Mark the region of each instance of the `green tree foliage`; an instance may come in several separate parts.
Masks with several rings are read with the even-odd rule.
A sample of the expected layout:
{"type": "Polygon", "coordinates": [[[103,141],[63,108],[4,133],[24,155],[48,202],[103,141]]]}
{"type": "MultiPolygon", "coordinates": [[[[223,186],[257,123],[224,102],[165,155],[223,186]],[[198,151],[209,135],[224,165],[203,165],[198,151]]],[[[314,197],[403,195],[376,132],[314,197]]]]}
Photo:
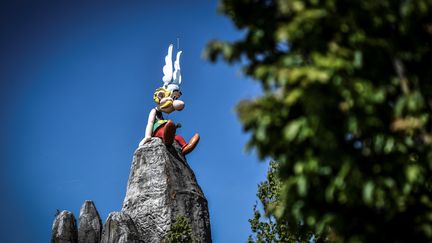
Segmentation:
{"type": "Polygon", "coordinates": [[[175,222],[168,233],[165,238],[165,242],[172,243],[190,243],[194,242],[194,238],[192,234],[192,230],[189,223],[188,218],[183,215],[179,215],[178,217],[177,215],[175,222]]]}
{"type": "Polygon", "coordinates": [[[259,184],[257,196],[260,201],[260,205],[264,211],[264,216],[260,211],[257,204],[253,207],[254,217],[249,220],[252,231],[254,235],[249,236],[248,242],[252,243],[253,242],[261,243],[266,242],[297,242],[301,243],[305,242],[309,243],[312,237],[317,238],[317,242],[322,241],[318,235],[308,229],[307,225],[303,224],[299,222],[291,224],[284,218],[277,219],[272,215],[266,214],[269,212],[280,203],[281,182],[278,176],[278,163],[274,162],[271,162],[269,168],[266,181],[259,184]]]}
{"type": "Polygon", "coordinates": [[[213,41],[208,44],[206,55],[210,60],[215,61],[221,58],[230,63],[240,62],[246,75],[259,81],[263,88],[263,96],[241,102],[237,109],[245,130],[252,134],[247,147],[255,149],[261,158],[269,157],[279,162],[282,185],[281,204],[272,210],[272,215],[293,223],[304,219],[305,224],[319,231],[327,225],[331,227],[332,236],[328,239],[339,242],[432,242],[432,131],[432,0],[354,0],[350,1],[334,0],[221,0],[220,11],[231,19],[238,28],[244,31],[244,38],[234,42],[213,41]]]}

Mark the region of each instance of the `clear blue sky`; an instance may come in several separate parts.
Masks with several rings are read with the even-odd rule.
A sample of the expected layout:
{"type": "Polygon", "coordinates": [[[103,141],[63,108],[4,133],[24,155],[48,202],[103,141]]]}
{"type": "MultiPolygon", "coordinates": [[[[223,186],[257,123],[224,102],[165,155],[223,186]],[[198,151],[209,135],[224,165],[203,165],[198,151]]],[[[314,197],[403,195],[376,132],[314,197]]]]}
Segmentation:
{"type": "Polygon", "coordinates": [[[148,113],[153,106],[152,94],[162,83],[162,68],[168,45],[180,37],[180,47],[184,52],[182,56],[182,90],[186,108],[181,112],[171,114],[169,118],[184,124],[179,133],[188,140],[195,132],[201,133],[201,140],[196,150],[187,157],[208,200],[214,242],[245,242],[250,232],[248,220],[252,215],[252,207],[256,200],[257,184],[265,178],[267,164],[259,162],[254,154],[246,154],[243,148],[249,136],[243,132],[233,108],[241,99],[255,97],[261,90],[254,81],[245,79],[240,73],[239,68],[221,64],[211,64],[202,58],[203,47],[212,39],[234,40],[242,36],[227,18],[217,14],[217,1],[128,1],[124,3],[82,3],[59,1],[36,3],[0,3],[0,172],[0,191],[1,195],[0,216],[1,242],[48,242],[56,209],[72,211],[78,218],[79,208],[87,198],[94,201],[104,222],[110,212],[120,210],[125,193],[133,153],[143,136],[148,113]]]}

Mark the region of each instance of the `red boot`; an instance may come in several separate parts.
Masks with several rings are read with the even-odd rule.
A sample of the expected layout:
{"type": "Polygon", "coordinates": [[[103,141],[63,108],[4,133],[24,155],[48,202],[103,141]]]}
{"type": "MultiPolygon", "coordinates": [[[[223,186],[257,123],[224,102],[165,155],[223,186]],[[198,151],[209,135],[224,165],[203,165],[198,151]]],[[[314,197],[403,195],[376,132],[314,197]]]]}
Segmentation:
{"type": "Polygon", "coordinates": [[[193,151],[196,146],[198,143],[200,138],[199,134],[195,134],[190,140],[189,142],[182,150],[183,155],[185,155],[193,151]]]}

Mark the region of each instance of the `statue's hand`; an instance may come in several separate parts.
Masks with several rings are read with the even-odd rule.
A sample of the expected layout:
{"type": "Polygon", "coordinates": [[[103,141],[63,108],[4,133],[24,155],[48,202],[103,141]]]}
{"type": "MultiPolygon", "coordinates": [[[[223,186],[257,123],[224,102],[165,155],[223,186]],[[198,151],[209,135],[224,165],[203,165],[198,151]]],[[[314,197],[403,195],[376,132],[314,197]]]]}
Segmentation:
{"type": "Polygon", "coordinates": [[[146,136],[146,138],[145,136],[139,144],[139,146],[142,146],[146,143],[151,139],[151,136],[146,136]]]}

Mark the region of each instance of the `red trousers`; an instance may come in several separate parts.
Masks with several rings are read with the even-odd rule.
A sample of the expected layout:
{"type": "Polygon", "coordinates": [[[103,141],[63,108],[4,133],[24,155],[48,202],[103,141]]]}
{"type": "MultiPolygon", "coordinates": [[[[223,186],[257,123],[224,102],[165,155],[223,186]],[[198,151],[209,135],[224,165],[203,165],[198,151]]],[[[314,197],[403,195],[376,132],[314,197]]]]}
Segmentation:
{"type": "MultiPolygon", "coordinates": [[[[164,125],[159,126],[154,133],[153,136],[161,138],[163,138],[163,136],[165,129],[165,125],[167,124],[162,124],[164,125]]],[[[180,137],[182,136],[176,134],[174,138],[179,144],[183,149],[187,144],[183,137],[180,137]]]]}

